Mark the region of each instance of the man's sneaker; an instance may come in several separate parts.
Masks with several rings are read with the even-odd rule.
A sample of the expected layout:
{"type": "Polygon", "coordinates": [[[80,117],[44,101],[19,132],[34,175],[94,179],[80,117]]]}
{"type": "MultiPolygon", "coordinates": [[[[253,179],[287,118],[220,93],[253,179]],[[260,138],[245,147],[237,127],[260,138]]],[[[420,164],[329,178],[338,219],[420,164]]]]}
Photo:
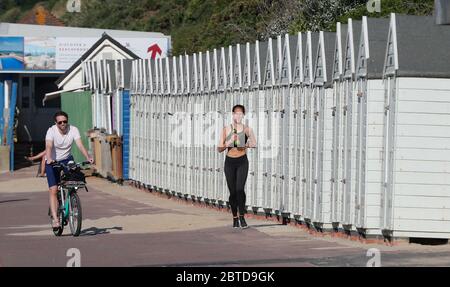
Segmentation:
{"type": "Polygon", "coordinates": [[[244,218],[244,216],[240,216],[239,219],[241,227],[241,228],[245,229],[249,227],[248,226],[244,218]]]}
{"type": "Polygon", "coordinates": [[[239,228],[240,227],[238,218],[233,218],[233,228],[239,228]]]}

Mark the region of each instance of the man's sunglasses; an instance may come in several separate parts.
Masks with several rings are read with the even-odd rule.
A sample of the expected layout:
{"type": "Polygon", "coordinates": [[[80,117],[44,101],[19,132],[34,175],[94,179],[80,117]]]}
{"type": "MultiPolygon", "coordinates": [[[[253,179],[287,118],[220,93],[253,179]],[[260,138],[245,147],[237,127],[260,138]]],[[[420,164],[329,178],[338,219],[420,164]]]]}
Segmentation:
{"type": "Polygon", "coordinates": [[[59,125],[60,125],[64,123],[65,124],[69,123],[68,122],[67,120],[65,121],[60,121],[56,123],[59,125]]]}

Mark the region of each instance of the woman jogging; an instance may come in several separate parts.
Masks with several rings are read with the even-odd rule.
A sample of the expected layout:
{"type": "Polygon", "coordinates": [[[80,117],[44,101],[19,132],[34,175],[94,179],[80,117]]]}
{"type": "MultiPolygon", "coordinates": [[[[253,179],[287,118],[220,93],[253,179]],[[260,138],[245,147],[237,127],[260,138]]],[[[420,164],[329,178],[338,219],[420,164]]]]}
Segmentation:
{"type": "Polygon", "coordinates": [[[227,149],[224,170],[228,187],[230,192],[229,203],[230,203],[233,216],[233,227],[236,228],[240,227],[247,228],[248,226],[244,218],[246,203],[245,205],[246,197],[244,189],[248,173],[249,164],[246,152],[247,148],[252,148],[256,147],[256,139],[251,128],[243,124],[242,120],[245,114],[245,107],[241,105],[237,105],[232,108],[233,122],[229,126],[225,126],[222,130],[218,147],[218,152],[222,152],[227,149]]]}

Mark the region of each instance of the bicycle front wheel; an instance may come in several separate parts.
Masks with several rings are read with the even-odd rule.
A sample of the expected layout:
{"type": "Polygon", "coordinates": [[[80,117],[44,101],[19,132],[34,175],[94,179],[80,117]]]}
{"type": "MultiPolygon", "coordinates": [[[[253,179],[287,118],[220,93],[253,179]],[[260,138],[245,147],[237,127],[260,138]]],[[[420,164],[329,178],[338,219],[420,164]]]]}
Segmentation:
{"type": "Polygon", "coordinates": [[[81,203],[79,197],[77,193],[73,192],[70,196],[69,218],[69,225],[73,236],[79,236],[81,232],[82,220],[82,212],[81,203]]]}
{"type": "MultiPolygon", "coordinates": [[[[59,202],[57,213],[58,218],[60,223],[60,227],[58,228],[53,228],[53,232],[55,236],[61,236],[63,232],[64,228],[63,219],[63,212],[59,209],[60,204],[59,202]]],[[[53,219],[53,218],[50,214],[51,223],[52,225],[53,219]]],[[[50,213],[50,207],[49,209],[49,215],[50,213]]]]}

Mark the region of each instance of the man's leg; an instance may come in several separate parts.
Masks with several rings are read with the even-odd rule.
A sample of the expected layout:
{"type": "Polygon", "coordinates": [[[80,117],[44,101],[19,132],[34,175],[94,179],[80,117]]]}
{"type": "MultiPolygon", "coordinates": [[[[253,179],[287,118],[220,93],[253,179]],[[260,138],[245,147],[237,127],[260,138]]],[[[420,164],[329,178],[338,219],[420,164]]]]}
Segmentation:
{"type": "Polygon", "coordinates": [[[45,172],[46,172],[49,189],[49,202],[51,213],[53,220],[58,220],[57,211],[58,206],[57,195],[58,190],[57,186],[59,181],[59,177],[57,171],[56,173],[53,167],[47,164],[45,164],[45,172]]]}
{"type": "Polygon", "coordinates": [[[57,191],[57,186],[53,186],[49,188],[49,201],[51,212],[53,219],[54,220],[58,220],[57,212],[58,204],[57,195],[58,189],[57,191]]]}

